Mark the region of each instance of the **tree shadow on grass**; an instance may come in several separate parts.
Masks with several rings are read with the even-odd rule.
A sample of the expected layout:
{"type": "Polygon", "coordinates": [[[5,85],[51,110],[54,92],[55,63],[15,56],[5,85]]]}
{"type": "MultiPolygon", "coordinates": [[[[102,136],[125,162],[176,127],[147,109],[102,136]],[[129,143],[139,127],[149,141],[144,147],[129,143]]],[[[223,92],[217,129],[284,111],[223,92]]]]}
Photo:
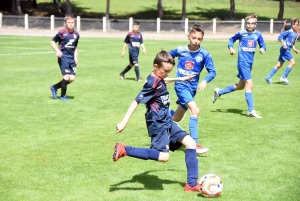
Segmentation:
{"type": "MultiPolygon", "coordinates": [[[[152,175],[149,173],[158,172],[158,170],[153,170],[151,171],[147,171],[137,175],[133,176],[132,179],[123,181],[117,184],[114,184],[110,186],[110,190],[108,191],[113,192],[119,190],[164,190],[163,187],[164,184],[178,184],[184,187],[185,183],[172,180],[165,179],[161,179],[157,176],[156,175],[152,175]],[[130,187],[130,184],[134,184],[135,183],[139,183],[143,185],[145,186],[142,188],[130,187]]],[[[170,171],[174,172],[177,170],[173,169],[163,170],[165,171],[170,171]]],[[[159,172],[161,172],[160,169],[159,172]]]]}
{"type": "Polygon", "coordinates": [[[229,113],[238,114],[242,116],[247,116],[247,115],[244,110],[236,109],[217,109],[214,111],[210,111],[212,112],[225,113],[229,113]]]}

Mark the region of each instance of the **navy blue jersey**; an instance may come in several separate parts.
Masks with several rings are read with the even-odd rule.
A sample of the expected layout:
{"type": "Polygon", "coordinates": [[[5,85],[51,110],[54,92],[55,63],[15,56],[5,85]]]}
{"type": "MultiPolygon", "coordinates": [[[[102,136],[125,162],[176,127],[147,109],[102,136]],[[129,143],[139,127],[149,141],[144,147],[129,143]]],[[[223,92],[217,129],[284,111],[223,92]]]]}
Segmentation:
{"type": "Polygon", "coordinates": [[[124,41],[124,43],[128,44],[128,48],[129,54],[136,56],[139,54],[139,49],[141,44],[143,44],[143,40],[142,35],[140,32],[135,33],[133,32],[128,32],[124,41]]]}
{"type": "Polygon", "coordinates": [[[216,74],[215,68],[214,67],[214,63],[210,54],[208,51],[201,47],[197,50],[193,51],[190,51],[187,46],[180,46],[175,49],[174,49],[169,52],[173,58],[178,57],[178,62],[176,74],[176,77],[183,77],[191,75],[195,75],[196,76],[192,79],[184,82],[175,82],[175,88],[177,87],[189,89],[191,91],[196,91],[200,77],[200,74],[204,67],[204,65],[208,73],[208,75],[203,78],[207,83],[208,83],[215,78],[216,74]]]}
{"type": "Polygon", "coordinates": [[[138,102],[146,105],[147,112],[146,110],[145,116],[148,130],[149,137],[150,136],[154,135],[171,128],[172,120],[168,114],[169,106],[170,102],[169,93],[166,84],[163,79],[159,78],[152,72],[147,78],[142,90],[135,99],[138,102]]]}
{"type": "Polygon", "coordinates": [[[281,33],[278,37],[278,41],[283,40],[286,45],[288,50],[289,50],[294,46],[296,41],[299,36],[299,34],[298,33],[293,31],[293,29],[289,29],[288,31],[285,31],[281,33]]]}
{"type": "Polygon", "coordinates": [[[235,41],[239,39],[238,58],[238,62],[244,62],[251,63],[251,65],[254,61],[254,56],[257,44],[258,42],[259,47],[264,49],[265,51],[266,49],[266,45],[263,38],[261,33],[259,31],[247,32],[247,30],[242,30],[237,33],[232,37],[229,40],[228,44],[228,48],[232,48],[235,41]]]}
{"type": "Polygon", "coordinates": [[[76,31],[75,30],[71,33],[69,33],[67,29],[62,29],[56,34],[52,40],[53,41],[58,42],[58,48],[62,53],[63,54],[61,59],[63,59],[69,62],[74,62],[74,53],[78,43],[79,37],[79,33],[76,31]]]}

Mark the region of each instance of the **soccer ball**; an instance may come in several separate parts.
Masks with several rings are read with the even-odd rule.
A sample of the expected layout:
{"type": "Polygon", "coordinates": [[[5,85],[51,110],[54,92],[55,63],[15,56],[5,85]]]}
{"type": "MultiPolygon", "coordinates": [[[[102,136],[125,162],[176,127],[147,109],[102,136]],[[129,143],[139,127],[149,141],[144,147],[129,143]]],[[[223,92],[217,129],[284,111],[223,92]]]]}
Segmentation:
{"type": "Polygon", "coordinates": [[[211,198],[214,197],[218,197],[221,193],[223,188],[223,184],[222,181],[219,176],[218,176],[214,174],[205,174],[200,180],[199,182],[200,186],[200,193],[202,196],[211,198]]]}

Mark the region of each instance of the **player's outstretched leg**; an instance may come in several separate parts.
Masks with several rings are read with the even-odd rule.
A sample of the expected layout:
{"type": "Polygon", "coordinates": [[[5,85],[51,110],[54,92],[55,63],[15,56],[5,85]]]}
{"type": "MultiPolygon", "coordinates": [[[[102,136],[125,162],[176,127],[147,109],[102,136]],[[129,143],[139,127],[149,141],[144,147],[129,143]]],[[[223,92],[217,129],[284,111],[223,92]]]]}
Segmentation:
{"type": "Polygon", "coordinates": [[[118,142],[118,143],[115,144],[113,156],[113,160],[115,163],[118,159],[127,155],[124,144],[118,142]]]}

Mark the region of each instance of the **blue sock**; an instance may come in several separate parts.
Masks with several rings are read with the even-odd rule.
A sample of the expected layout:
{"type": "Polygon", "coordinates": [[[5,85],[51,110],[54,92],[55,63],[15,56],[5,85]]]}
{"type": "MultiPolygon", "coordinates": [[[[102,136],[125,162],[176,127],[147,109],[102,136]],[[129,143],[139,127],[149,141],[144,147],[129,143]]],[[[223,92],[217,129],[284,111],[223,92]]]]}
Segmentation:
{"type": "Polygon", "coordinates": [[[156,149],[146,148],[138,148],[129,146],[125,146],[126,151],[127,155],[132,157],[146,160],[151,159],[149,160],[154,160],[158,161],[159,155],[159,151],[155,150],[156,149]]]}
{"type": "Polygon", "coordinates": [[[195,141],[198,145],[198,118],[194,117],[190,117],[189,123],[189,127],[190,135],[195,141]]]}
{"type": "Polygon", "coordinates": [[[266,78],[271,79],[272,77],[278,70],[274,67],[275,68],[272,68],[271,72],[268,74],[266,78]]]}
{"type": "Polygon", "coordinates": [[[218,94],[219,92],[219,96],[221,96],[221,95],[229,93],[234,91],[234,84],[233,84],[231,85],[230,85],[227,87],[220,90],[219,90],[218,94]]]}
{"type": "Polygon", "coordinates": [[[252,92],[247,92],[246,91],[245,96],[248,106],[248,111],[250,112],[255,109],[254,108],[253,96],[252,92]]]}
{"type": "Polygon", "coordinates": [[[291,68],[288,66],[287,66],[283,75],[282,78],[287,78],[288,75],[292,69],[293,68],[291,68]]]}
{"type": "Polygon", "coordinates": [[[185,154],[185,159],[187,170],[187,182],[190,187],[193,187],[197,185],[198,173],[198,160],[196,156],[196,149],[186,149],[185,154]]]}

